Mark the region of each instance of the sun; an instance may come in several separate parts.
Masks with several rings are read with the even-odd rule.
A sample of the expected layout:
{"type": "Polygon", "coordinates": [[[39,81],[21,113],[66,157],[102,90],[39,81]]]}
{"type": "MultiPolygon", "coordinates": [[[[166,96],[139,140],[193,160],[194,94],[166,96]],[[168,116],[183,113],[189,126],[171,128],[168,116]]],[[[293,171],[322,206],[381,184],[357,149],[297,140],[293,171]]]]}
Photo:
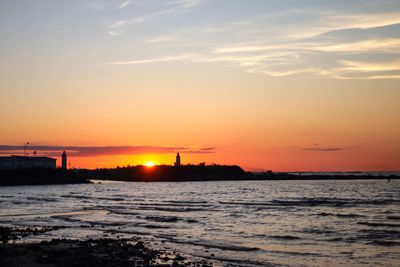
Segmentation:
{"type": "Polygon", "coordinates": [[[155,166],[155,163],[151,161],[149,161],[145,163],[146,168],[147,167],[151,167],[155,166]]]}

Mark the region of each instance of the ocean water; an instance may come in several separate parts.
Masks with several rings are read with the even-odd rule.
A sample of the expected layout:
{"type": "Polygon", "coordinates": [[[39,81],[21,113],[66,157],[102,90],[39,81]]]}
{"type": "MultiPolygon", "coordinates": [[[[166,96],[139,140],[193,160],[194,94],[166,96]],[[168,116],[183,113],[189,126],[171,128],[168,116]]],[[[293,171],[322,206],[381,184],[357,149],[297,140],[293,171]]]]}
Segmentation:
{"type": "Polygon", "coordinates": [[[194,257],[205,258],[220,266],[265,266],[269,265],[310,266],[400,266],[400,180],[334,181],[244,181],[165,183],[140,183],[104,182],[100,184],[0,187],[0,225],[27,226],[67,226],[65,228],[26,238],[25,242],[37,241],[63,237],[75,239],[108,237],[112,238],[137,236],[156,246],[169,248],[194,257]]]}

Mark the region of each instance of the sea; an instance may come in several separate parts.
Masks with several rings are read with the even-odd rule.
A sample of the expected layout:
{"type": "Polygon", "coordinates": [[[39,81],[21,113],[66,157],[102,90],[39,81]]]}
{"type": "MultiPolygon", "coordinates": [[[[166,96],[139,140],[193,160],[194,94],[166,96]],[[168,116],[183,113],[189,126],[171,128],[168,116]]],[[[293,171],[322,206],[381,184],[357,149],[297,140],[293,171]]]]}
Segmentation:
{"type": "Polygon", "coordinates": [[[322,180],[306,181],[297,180],[293,181],[243,181],[152,183],[96,181],[92,184],[0,187],[0,226],[64,226],[63,228],[24,238],[21,242],[36,242],[58,238],[78,239],[97,238],[125,238],[138,237],[155,248],[167,248],[197,259],[205,259],[217,266],[400,266],[400,180],[322,180]]]}

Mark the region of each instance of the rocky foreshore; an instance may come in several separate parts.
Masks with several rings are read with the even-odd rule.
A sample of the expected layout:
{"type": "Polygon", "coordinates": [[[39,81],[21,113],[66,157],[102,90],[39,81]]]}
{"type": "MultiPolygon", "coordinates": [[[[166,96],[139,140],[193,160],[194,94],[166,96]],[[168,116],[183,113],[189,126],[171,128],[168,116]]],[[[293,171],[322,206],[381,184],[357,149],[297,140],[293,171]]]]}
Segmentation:
{"type": "Polygon", "coordinates": [[[20,240],[29,235],[34,235],[48,231],[55,230],[50,227],[41,227],[37,228],[33,227],[18,228],[12,227],[0,227],[0,233],[2,244],[0,247],[0,266],[4,267],[23,266],[34,266],[38,267],[45,266],[83,266],[87,267],[94,266],[104,267],[115,266],[168,266],[181,267],[185,266],[200,267],[212,266],[212,264],[202,260],[192,260],[174,251],[151,248],[142,241],[136,238],[128,239],[103,239],[105,238],[82,240],[56,239],[49,241],[43,241],[36,243],[10,243],[11,240],[20,240]]]}

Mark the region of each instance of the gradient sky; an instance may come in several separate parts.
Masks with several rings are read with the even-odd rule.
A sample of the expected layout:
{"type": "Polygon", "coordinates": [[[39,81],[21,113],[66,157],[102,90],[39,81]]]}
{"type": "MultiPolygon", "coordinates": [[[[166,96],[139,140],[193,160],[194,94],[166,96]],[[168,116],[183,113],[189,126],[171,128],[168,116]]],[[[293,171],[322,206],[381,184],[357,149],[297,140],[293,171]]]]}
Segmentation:
{"type": "Polygon", "coordinates": [[[237,164],[249,170],[306,171],[400,170],[400,1],[386,0],[345,1],[191,0],[94,1],[22,0],[0,0],[0,154],[20,153],[25,142],[29,141],[28,151],[37,150],[39,155],[57,156],[63,148],[69,150],[72,166],[90,168],[154,162],[172,164],[175,152],[181,151],[183,163],[208,163],[237,164]]]}

